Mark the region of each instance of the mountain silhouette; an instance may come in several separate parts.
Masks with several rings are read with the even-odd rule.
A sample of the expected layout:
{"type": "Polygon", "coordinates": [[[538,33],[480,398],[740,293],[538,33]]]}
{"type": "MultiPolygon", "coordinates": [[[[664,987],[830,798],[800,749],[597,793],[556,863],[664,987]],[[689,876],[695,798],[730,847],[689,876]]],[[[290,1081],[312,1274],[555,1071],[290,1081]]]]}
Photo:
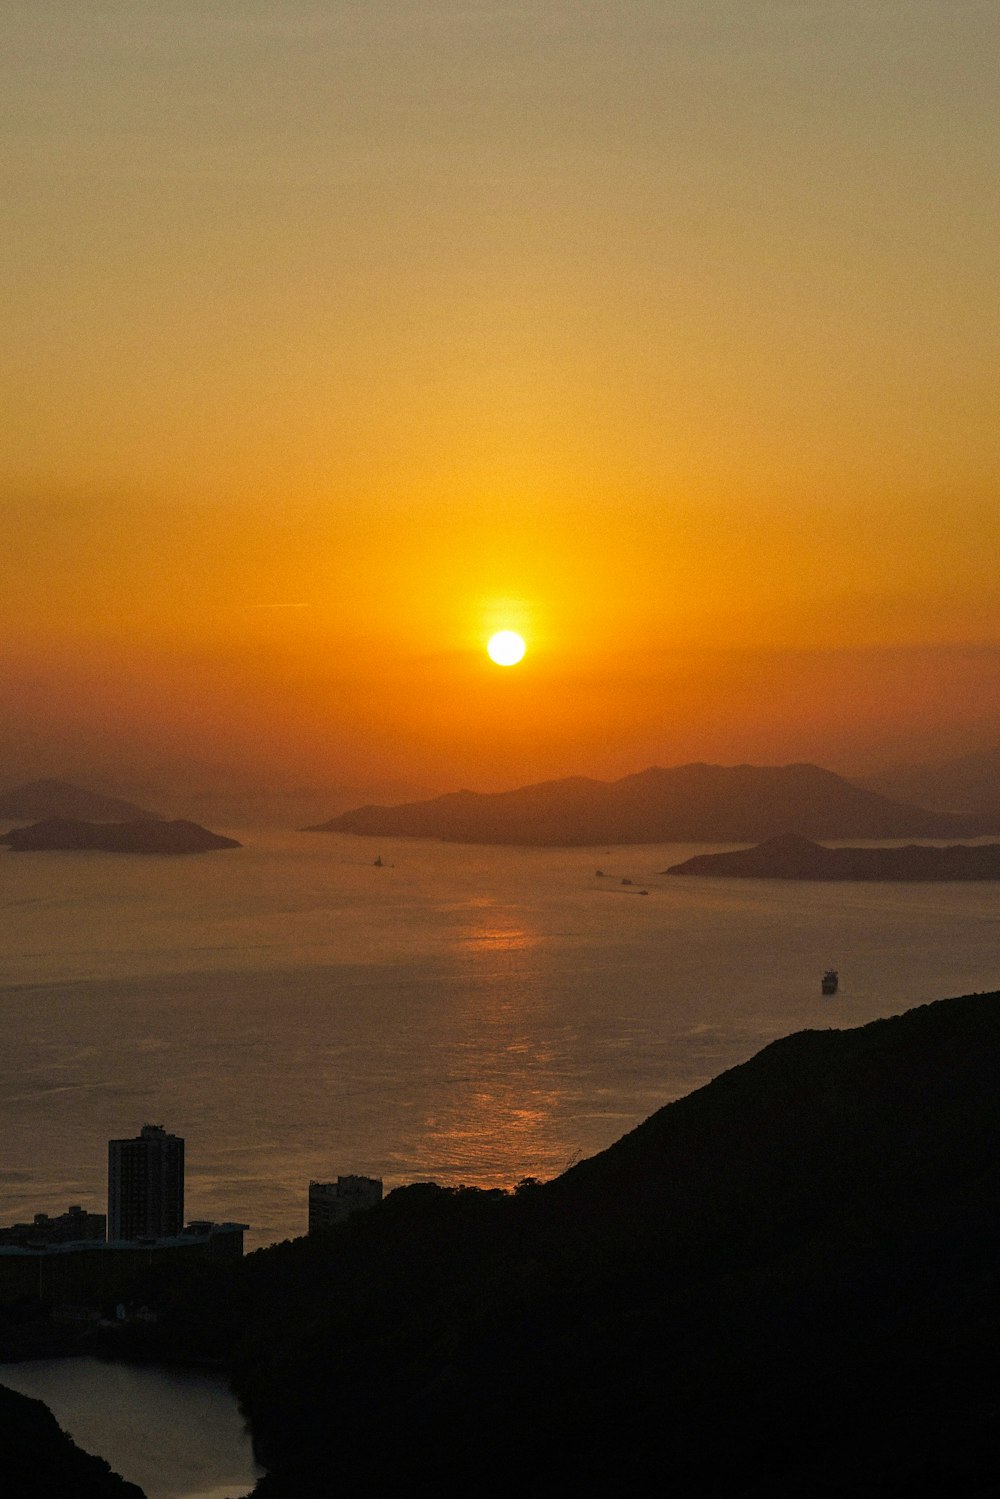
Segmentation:
{"type": "Polygon", "coordinates": [[[651,768],[611,783],[582,778],[551,781],[499,793],[462,791],[395,807],[367,806],[346,812],[306,831],[435,838],[447,841],[558,846],[685,841],[753,842],[785,833],[837,838],[949,837],[988,831],[980,822],[894,802],[815,765],[764,766],[691,764],[670,769],[651,768]]]}
{"type": "Polygon", "coordinates": [[[89,1499],[144,1499],[143,1490],[113,1473],[105,1459],[90,1455],[75,1445],[71,1437],[61,1430],[50,1410],[41,1402],[0,1386],[0,1484],[9,1499],[89,1499]]]}
{"type": "Polygon", "coordinates": [[[29,826],[15,828],[0,836],[0,844],[5,843],[15,852],[93,850],[134,854],[188,854],[241,846],[237,841],[214,833],[190,821],[140,820],[122,823],[96,823],[64,818],[51,818],[29,826]]]}
{"type": "Polygon", "coordinates": [[[1000,994],[947,1000],[853,1030],[801,1032],[776,1042],[700,1090],[659,1110],[616,1144],[545,1185],[523,1182],[515,1194],[420,1184],[396,1190],[381,1205],[323,1234],[260,1251],[208,1289],[201,1307],[175,1303],[178,1330],[202,1338],[229,1302],[233,1378],[265,1468],[255,1499],[327,1499],[332,1464],[341,1494],[434,1492],[445,1497],[660,1492],[698,1499],[861,1495],[876,1499],[996,1493],[995,1416],[999,1399],[997,1257],[1000,1240],[1000,994]]]}
{"type": "Polygon", "coordinates": [[[883,794],[914,800],[931,807],[987,815],[992,819],[994,830],[1000,817],[1000,744],[991,748],[936,763],[897,767],[877,775],[865,777],[862,784],[883,794]]]}
{"type": "Polygon", "coordinates": [[[911,845],[895,848],[828,848],[795,834],[784,834],[768,840],[752,848],[723,853],[698,855],[668,868],[666,874],[711,877],[799,880],[917,881],[1000,880],[1000,844],[935,846],[911,845]]]}
{"type": "Polygon", "coordinates": [[[136,820],[159,820],[160,814],[142,808],[130,802],[109,797],[58,780],[40,779],[0,795],[0,817],[30,822],[55,817],[84,819],[93,822],[120,822],[136,820]]]}

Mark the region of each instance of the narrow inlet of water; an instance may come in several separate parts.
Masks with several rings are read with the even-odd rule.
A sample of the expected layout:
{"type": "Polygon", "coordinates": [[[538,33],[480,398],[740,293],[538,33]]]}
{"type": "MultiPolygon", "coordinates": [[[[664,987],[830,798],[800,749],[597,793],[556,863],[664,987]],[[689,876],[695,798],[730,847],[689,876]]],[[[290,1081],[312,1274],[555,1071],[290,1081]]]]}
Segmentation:
{"type": "Polygon", "coordinates": [[[253,1461],[250,1439],[225,1377],[213,1373],[101,1362],[90,1357],[0,1364],[0,1384],[44,1402],[78,1446],[105,1459],[113,1470],[142,1488],[148,1499],[240,1499],[251,1491],[261,1471],[253,1461]]]}

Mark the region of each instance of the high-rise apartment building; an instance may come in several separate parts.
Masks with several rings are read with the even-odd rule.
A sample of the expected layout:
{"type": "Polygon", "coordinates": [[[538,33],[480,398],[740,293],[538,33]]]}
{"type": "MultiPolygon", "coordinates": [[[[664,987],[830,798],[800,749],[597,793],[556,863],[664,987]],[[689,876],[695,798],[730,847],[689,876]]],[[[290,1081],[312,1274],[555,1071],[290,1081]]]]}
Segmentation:
{"type": "Polygon", "coordinates": [[[161,1125],[145,1124],[136,1138],[108,1141],[108,1241],[164,1238],[179,1234],[184,1223],[184,1139],[166,1132],[161,1125]]]}

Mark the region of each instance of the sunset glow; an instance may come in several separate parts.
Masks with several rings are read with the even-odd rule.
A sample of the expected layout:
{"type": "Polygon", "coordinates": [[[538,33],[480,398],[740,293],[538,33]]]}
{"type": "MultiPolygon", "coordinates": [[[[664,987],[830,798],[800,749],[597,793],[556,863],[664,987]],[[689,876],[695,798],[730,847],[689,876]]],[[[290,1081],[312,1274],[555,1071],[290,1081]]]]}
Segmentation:
{"type": "Polygon", "coordinates": [[[995,1277],[1000,849],[1000,299],[997,295],[1000,0],[5,0],[0,56],[3,310],[0,466],[0,1471],[7,1494],[263,1495],[364,1494],[652,1494],[841,1495],[986,1494],[998,1487],[987,1343],[995,1277]],[[37,1379],[41,1404],[6,1388],[9,1369],[37,1379]],[[119,1392],[102,1354],[143,1366],[119,1392]]]}
{"type": "Polygon", "coordinates": [[[114,26],[63,0],[43,8],[14,0],[7,34],[3,155],[9,223],[4,449],[0,461],[7,568],[0,611],[6,659],[1,746],[10,778],[75,771],[161,780],[196,762],[201,781],[500,786],[557,774],[617,775],[655,761],[813,759],[841,767],[965,753],[993,740],[1000,709],[1000,428],[995,419],[995,58],[1000,12],[986,5],[748,6],[744,3],[561,7],[291,4],[245,18],[236,7],[126,7],[114,26]],[[482,642],[508,627],[528,641],[531,672],[483,672],[482,642]]]}

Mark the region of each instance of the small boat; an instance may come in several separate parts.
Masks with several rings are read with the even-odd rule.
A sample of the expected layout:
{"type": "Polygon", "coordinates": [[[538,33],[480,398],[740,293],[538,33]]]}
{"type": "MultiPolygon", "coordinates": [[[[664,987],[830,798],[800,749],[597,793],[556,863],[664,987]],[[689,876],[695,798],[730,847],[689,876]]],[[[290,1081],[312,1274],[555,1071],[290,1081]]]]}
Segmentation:
{"type": "Polygon", "coordinates": [[[379,868],[383,867],[383,861],[380,856],[377,856],[373,862],[375,867],[379,868]]]}
{"type": "Polygon", "coordinates": [[[821,990],[823,995],[835,995],[838,989],[839,978],[838,971],[834,969],[829,969],[824,974],[821,981],[821,990]]]}
{"type": "Polygon", "coordinates": [[[627,877],[623,877],[620,883],[624,886],[629,886],[634,883],[632,879],[627,877]]]}

